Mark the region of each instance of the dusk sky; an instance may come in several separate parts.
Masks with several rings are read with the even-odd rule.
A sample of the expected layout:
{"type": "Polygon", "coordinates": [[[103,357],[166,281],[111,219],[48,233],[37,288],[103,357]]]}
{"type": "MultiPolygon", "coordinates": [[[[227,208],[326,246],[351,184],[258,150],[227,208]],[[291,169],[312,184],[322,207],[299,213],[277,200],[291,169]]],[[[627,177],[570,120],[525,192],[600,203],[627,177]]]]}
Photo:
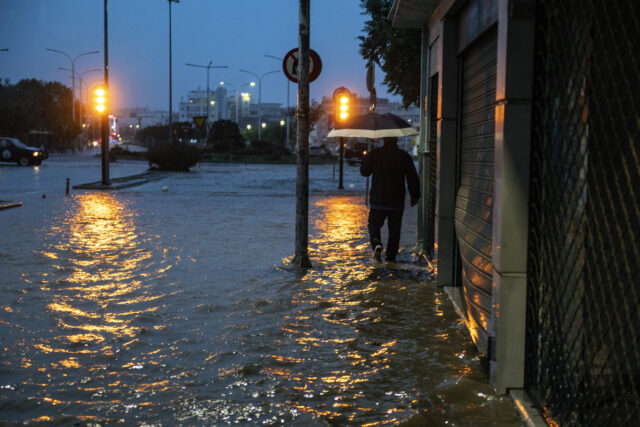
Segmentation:
{"type": "MultiPolygon", "coordinates": [[[[206,88],[206,70],[188,67],[184,63],[227,65],[229,69],[212,69],[210,86],[213,90],[221,80],[239,85],[256,79],[238,70],[246,69],[260,75],[269,71],[282,69],[280,61],[265,58],[265,54],[281,57],[298,44],[298,0],[182,0],[172,5],[173,29],[173,100],[175,112],[180,99],[193,89],[206,88]]],[[[70,62],[64,55],[45,51],[50,48],[66,52],[72,57],[84,52],[98,50],[101,54],[82,56],[76,62],[77,75],[87,70],[103,67],[103,0],[0,0],[0,49],[8,48],[10,52],[0,52],[0,79],[8,78],[14,83],[24,78],[59,81],[71,86],[70,72],[58,68],[70,68],[70,62]]],[[[168,84],[169,4],[167,0],[109,0],[109,61],[113,108],[132,107],[168,108],[168,84]]],[[[311,0],[311,47],[322,57],[323,69],[319,78],[311,84],[311,97],[319,101],[323,95],[328,96],[339,86],[345,86],[366,97],[365,64],[358,52],[358,37],[367,18],[363,15],[358,0],[311,0]]],[[[283,73],[266,76],[263,80],[262,101],[286,103],[286,80],[283,73]]],[[[381,83],[382,73],[377,68],[376,78],[378,97],[390,97],[381,83]]],[[[85,87],[102,77],[101,71],[84,74],[83,83],[85,87]]],[[[291,84],[291,105],[295,105],[297,85],[291,84]]],[[[257,100],[257,86],[252,96],[257,100]]]]}

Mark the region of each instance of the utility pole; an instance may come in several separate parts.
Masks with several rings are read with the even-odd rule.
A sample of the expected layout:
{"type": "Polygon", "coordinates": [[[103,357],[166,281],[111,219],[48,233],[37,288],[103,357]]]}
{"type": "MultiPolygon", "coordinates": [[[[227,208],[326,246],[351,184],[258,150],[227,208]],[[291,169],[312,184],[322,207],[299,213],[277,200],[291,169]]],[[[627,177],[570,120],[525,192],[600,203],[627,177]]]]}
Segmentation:
{"type": "Polygon", "coordinates": [[[310,51],[310,0],[299,0],[299,45],[298,49],[299,65],[298,99],[297,118],[297,170],[296,203],[296,231],[295,254],[293,263],[302,268],[312,268],[308,253],[308,223],[309,201],[309,159],[308,155],[309,137],[309,115],[310,51]]]}
{"type": "Polygon", "coordinates": [[[172,66],[172,3],[174,2],[179,3],[179,0],[168,0],[169,6],[169,143],[171,143],[173,134],[172,129],[172,66]]]}
{"type": "Polygon", "coordinates": [[[47,48],[46,51],[57,53],[64,55],[69,60],[71,64],[72,82],[72,122],[74,123],[76,122],[75,107],[75,75],[76,77],[75,68],[75,63],[78,58],[82,56],[93,54],[98,54],[100,51],[95,51],[85,52],[78,55],[73,58],[67,53],[56,49],[47,48]]]}
{"type": "MultiPolygon", "coordinates": [[[[290,81],[287,77],[287,85],[286,114],[286,144],[287,148],[290,148],[290,113],[289,115],[290,109],[290,81]]],[[[272,55],[265,54],[265,58],[266,57],[278,60],[282,63],[283,59],[272,55]]]]}
{"type": "Polygon", "coordinates": [[[343,171],[344,157],[344,153],[345,145],[343,136],[338,138],[339,144],[339,185],[338,189],[344,189],[343,182],[343,171]]]}
{"type": "Polygon", "coordinates": [[[203,65],[187,63],[184,65],[192,67],[203,68],[207,70],[207,78],[206,82],[207,90],[207,103],[206,116],[205,127],[206,125],[205,134],[205,145],[208,140],[209,133],[210,127],[209,119],[210,115],[210,103],[211,105],[210,96],[210,86],[209,82],[210,78],[210,68],[228,68],[228,66],[212,66],[213,62],[211,59],[208,65],[203,65]]]}
{"type": "MultiPolygon", "coordinates": [[[[107,110],[101,117],[101,136],[102,142],[101,146],[102,162],[102,185],[110,185],[109,166],[109,110],[110,112],[109,104],[107,104],[107,110]]],[[[108,56],[108,18],[107,0],[104,0],[104,86],[107,94],[109,94],[109,86],[108,71],[109,67],[108,56]]],[[[110,94],[107,99],[111,99],[110,94]]]]}
{"type": "Polygon", "coordinates": [[[276,73],[280,72],[277,70],[272,71],[259,75],[251,71],[243,69],[238,70],[244,72],[250,74],[254,76],[258,79],[259,92],[258,101],[258,139],[261,140],[262,117],[261,91],[261,85],[262,79],[267,75],[276,73]]]}

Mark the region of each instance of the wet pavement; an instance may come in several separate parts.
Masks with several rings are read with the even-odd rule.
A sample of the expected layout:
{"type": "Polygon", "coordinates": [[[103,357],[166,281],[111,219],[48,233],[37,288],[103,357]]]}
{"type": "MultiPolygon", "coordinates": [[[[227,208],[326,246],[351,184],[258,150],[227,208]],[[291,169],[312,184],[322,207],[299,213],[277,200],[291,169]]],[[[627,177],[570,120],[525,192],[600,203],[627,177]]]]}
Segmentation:
{"type": "MultiPolygon", "coordinates": [[[[363,197],[365,182],[354,167],[346,167],[345,191],[337,192],[331,164],[310,166],[310,255],[315,268],[305,271],[289,266],[294,246],[295,194],[295,165],[241,165],[203,164],[189,173],[171,174],[163,180],[116,192],[74,191],[65,198],[65,178],[73,185],[100,179],[99,161],[88,154],[72,156],[53,156],[38,168],[0,165],[0,200],[22,201],[24,206],[0,212],[0,284],[3,296],[0,306],[0,424],[41,422],[55,425],[120,422],[149,425],[325,425],[381,425],[401,423],[418,426],[521,425],[510,399],[494,395],[488,384],[486,370],[445,293],[433,284],[429,271],[411,263],[416,224],[414,207],[405,211],[401,254],[397,265],[370,265],[363,197]]],[[[144,173],[145,162],[118,162],[112,166],[112,177],[144,173]]]]}

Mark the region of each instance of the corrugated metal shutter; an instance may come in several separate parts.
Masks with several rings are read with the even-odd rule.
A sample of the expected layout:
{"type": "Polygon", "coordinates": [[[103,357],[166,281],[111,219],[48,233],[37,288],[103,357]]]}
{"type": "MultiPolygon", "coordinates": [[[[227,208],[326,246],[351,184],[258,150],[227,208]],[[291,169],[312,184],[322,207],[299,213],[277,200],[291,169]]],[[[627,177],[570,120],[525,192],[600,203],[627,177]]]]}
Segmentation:
{"type": "Polygon", "coordinates": [[[459,187],[456,197],[456,212],[455,223],[462,267],[462,282],[471,334],[479,350],[486,353],[488,349],[488,329],[491,316],[492,272],[492,246],[494,155],[496,80],[497,33],[494,27],[464,50],[462,54],[460,131],[459,135],[459,187]]]}

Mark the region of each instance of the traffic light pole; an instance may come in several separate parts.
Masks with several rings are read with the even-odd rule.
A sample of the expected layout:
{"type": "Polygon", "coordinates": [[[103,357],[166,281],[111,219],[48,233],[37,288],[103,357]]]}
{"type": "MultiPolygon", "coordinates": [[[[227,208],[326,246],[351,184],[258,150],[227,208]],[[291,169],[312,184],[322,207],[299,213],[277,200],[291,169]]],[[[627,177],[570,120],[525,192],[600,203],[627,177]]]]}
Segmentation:
{"type": "Polygon", "coordinates": [[[343,174],[344,154],[344,150],[345,146],[343,137],[340,137],[339,140],[339,185],[338,189],[343,189],[343,174]]]}
{"type": "Polygon", "coordinates": [[[308,253],[308,227],[309,195],[309,159],[308,155],[309,137],[309,109],[310,57],[310,0],[299,0],[299,45],[298,49],[299,65],[297,130],[297,175],[296,198],[296,233],[295,252],[293,263],[302,268],[312,268],[308,253]]]}
{"type": "MultiPolygon", "coordinates": [[[[109,108],[101,115],[101,128],[102,174],[102,179],[101,181],[103,185],[110,185],[109,168],[109,108]]],[[[108,59],[108,37],[107,0],[104,0],[104,80],[104,84],[107,94],[109,93],[108,87],[108,70],[109,66],[108,59]]]]}

